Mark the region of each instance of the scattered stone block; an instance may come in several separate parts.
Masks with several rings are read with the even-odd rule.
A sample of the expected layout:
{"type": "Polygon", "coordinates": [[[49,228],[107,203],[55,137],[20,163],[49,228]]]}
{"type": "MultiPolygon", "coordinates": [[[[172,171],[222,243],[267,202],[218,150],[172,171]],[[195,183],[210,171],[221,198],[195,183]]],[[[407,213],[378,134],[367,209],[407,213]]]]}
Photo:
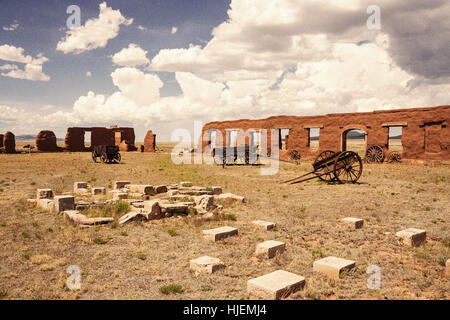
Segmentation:
{"type": "Polygon", "coordinates": [[[153,186],[149,185],[138,185],[130,184],[125,186],[127,187],[125,188],[129,189],[130,192],[143,194],[147,195],[154,194],[155,192],[155,190],[153,186]]]}
{"type": "Polygon", "coordinates": [[[149,215],[151,218],[146,219],[148,220],[155,219],[159,219],[162,217],[161,208],[159,205],[159,202],[156,200],[152,200],[150,201],[144,201],[144,211],[149,213],[149,215]]]}
{"type": "Polygon", "coordinates": [[[207,274],[211,274],[223,268],[225,268],[225,266],[220,259],[207,256],[203,256],[196,259],[194,259],[190,260],[190,269],[196,273],[194,274],[198,274],[202,273],[207,274]]]}
{"type": "Polygon", "coordinates": [[[88,190],[87,191],[88,186],[87,182],[75,182],[74,185],[74,193],[78,193],[78,194],[82,193],[86,193],[88,190]]]}
{"type": "Polygon", "coordinates": [[[92,203],[91,202],[83,201],[79,201],[75,203],[75,210],[79,210],[79,211],[87,209],[92,206],[92,203]]]}
{"type": "Polygon", "coordinates": [[[175,203],[163,202],[159,202],[159,205],[161,209],[161,213],[167,215],[165,216],[169,216],[173,214],[187,214],[188,212],[188,205],[183,203],[175,203]]]}
{"type": "Polygon", "coordinates": [[[336,257],[331,256],[313,262],[313,272],[317,272],[322,273],[333,279],[339,279],[340,274],[345,271],[347,271],[355,267],[356,263],[357,262],[353,261],[336,257]]]}
{"type": "Polygon", "coordinates": [[[353,226],[356,229],[362,228],[363,226],[364,220],[359,218],[347,217],[345,218],[343,218],[342,221],[348,224],[353,226]]]}
{"type": "Polygon", "coordinates": [[[251,222],[256,226],[260,227],[266,230],[270,230],[274,228],[275,227],[275,223],[271,222],[269,222],[261,220],[255,220],[251,222]]]}
{"type": "Polygon", "coordinates": [[[245,198],[241,196],[236,195],[231,193],[222,193],[224,194],[214,195],[215,200],[218,200],[224,202],[230,202],[245,203],[245,198]]]}
{"type": "Polygon", "coordinates": [[[53,199],[38,199],[37,202],[38,206],[46,210],[54,211],[54,203],[55,203],[53,199]]]}
{"type": "Polygon", "coordinates": [[[53,198],[53,194],[52,189],[37,189],[37,200],[42,199],[51,199],[53,198]]]}
{"type": "Polygon", "coordinates": [[[167,186],[163,185],[160,185],[155,187],[155,191],[158,195],[160,193],[164,193],[168,192],[168,190],[167,186]]]}
{"type": "Polygon", "coordinates": [[[89,218],[75,210],[67,210],[69,211],[64,211],[64,216],[74,223],[76,224],[85,225],[92,225],[103,224],[108,223],[114,221],[114,217],[107,217],[89,218]]]}
{"type": "Polygon", "coordinates": [[[27,202],[32,203],[36,203],[37,201],[37,199],[27,199],[27,202]]]}
{"type": "Polygon", "coordinates": [[[93,187],[92,190],[92,194],[95,195],[105,195],[106,193],[106,188],[102,187],[93,187]]]}
{"type": "Polygon", "coordinates": [[[222,194],[222,187],[218,186],[212,186],[211,189],[212,187],[212,191],[213,195],[217,195],[222,194]]]}
{"type": "Polygon", "coordinates": [[[128,195],[127,193],[117,192],[113,194],[113,200],[119,200],[117,201],[128,199],[128,195]]]}
{"type": "Polygon", "coordinates": [[[415,247],[419,246],[425,243],[426,239],[426,231],[424,230],[414,228],[410,228],[398,232],[395,234],[398,239],[405,245],[415,247]]]}
{"type": "Polygon", "coordinates": [[[214,201],[214,197],[211,195],[203,195],[201,196],[196,196],[194,197],[195,207],[196,209],[199,214],[203,214],[215,209],[214,201]]]}
{"type": "Polygon", "coordinates": [[[68,210],[74,210],[75,206],[75,200],[73,196],[55,196],[54,199],[54,210],[58,213],[68,210]]]}
{"type": "Polygon", "coordinates": [[[305,278],[301,276],[282,270],[278,270],[273,272],[247,281],[247,293],[260,298],[272,300],[276,300],[287,297],[291,294],[303,289],[305,285],[305,278]]]}
{"type": "Polygon", "coordinates": [[[127,181],[115,181],[113,187],[118,190],[125,187],[125,185],[131,184],[131,182],[127,181]]]}
{"type": "Polygon", "coordinates": [[[232,236],[238,235],[238,229],[233,227],[225,226],[213,229],[203,230],[203,237],[208,240],[215,241],[216,241],[232,236]]]}
{"type": "Polygon", "coordinates": [[[172,190],[168,190],[168,194],[170,198],[171,197],[179,194],[180,192],[176,189],[170,189],[172,190]]]}
{"type": "Polygon", "coordinates": [[[255,255],[258,256],[265,257],[270,259],[276,256],[277,253],[282,254],[285,250],[285,243],[280,241],[268,240],[257,245],[255,255]]]}

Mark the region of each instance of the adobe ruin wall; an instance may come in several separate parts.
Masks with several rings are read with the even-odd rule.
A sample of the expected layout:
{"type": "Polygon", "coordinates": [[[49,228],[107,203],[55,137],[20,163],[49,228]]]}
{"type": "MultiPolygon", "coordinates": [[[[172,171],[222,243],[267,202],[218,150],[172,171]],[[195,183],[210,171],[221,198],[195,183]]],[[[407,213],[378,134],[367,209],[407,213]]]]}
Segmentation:
{"type": "Polygon", "coordinates": [[[244,141],[247,146],[250,140],[248,130],[267,130],[267,143],[269,151],[271,146],[279,146],[279,136],[271,138],[271,129],[290,129],[286,141],[286,151],[282,151],[279,155],[285,155],[294,150],[299,151],[302,158],[312,158],[322,151],[327,150],[339,151],[345,149],[346,143],[346,133],[352,129],[363,130],[366,134],[366,148],[373,145],[378,145],[388,152],[389,134],[389,127],[402,127],[402,144],[403,150],[402,159],[439,160],[450,160],[450,129],[448,125],[450,118],[450,106],[440,106],[436,107],[390,110],[359,113],[330,114],[317,116],[277,116],[256,120],[243,119],[232,121],[209,122],[202,128],[201,149],[210,148],[211,132],[217,130],[215,145],[225,147],[230,139],[226,134],[227,130],[238,130],[237,137],[238,145],[244,141]],[[320,129],[318,150],[313,150],[310,145],[310,131],[313,127],[320,129]]]}

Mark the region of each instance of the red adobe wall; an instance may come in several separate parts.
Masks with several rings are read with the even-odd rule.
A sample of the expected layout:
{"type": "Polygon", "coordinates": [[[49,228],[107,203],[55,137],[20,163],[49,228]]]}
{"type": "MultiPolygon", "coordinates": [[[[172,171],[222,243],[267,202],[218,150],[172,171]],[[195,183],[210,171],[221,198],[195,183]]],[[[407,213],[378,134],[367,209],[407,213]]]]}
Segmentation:
{"type": "Polygon", "coordinates": [[[153,134],[152,130],[149,130],[146,135],[144,141],[144,152],[155,152],[156,150],[156,134],[153,134]]]}
{"type": "Polygon", "coordinates": [[[40,131],[36,137],[36,146],[38,151],[51,152],[56,152],[60,150],[60,149],[57,145],[57,140],[56,136],[53,131],[43,130],[44,131],[40,131]]]}
{"type": "Polygon", "coordinates": [[[9,131],[4,134],[5,135],[0,135],[2,136],[2,140],[0,148],[0,152],[9,153],[15,153],[15,136],[12,132],[9,131]]]}
{"type": "MultiPolygon", "coordinates": [[[[287,151],[298,150],[303,158],[313,157],[322,151],[329,149],[335,151],[342,150],[345,142],[344,133],[352,129],[357,129],[365,131],[367,135],[366,146],[379,145],[388,150],[389,126],[402,126],[402,141],[403,149],[402,158],[407,159],[440,160],[450,160],[450,129],[448,125],[450,121],[450,106],[440,106],[438,107],[408,109],[388,110],[360,113],[352,113],[332,114],[317,116],[276,116],[265,119],[253,120],[244,119],[240,120],[207,123],[203,128],[203,136],[207,137],[201,143],[203,148],[207,147],[209,142],[208,130],[215,129],[223,134],[225,140],[225,129],[241,129],[246,131],[250,129],[268,129],[268,141],[277,146],[278,137],[270,138],[270,129],[290,128],[287,143],[287,151]],[[319,144],[319,150],[312,150],[309,146],[309,128],[320,127],[319,144]]],[[[243,133],[239,132],[237,136],[242,137],[243,133]]],[[[220,145],[220,141],[216,140],[216,145],[220,145]]],[[[221,145],[226,145],[224,140],[221,145]]]]}
{"type": "Polygon", "coordinates": [[[92,151],[92,148],[99,145],[118,145],[121,151],[134,151],[138,149],[135,146],[135,136],[133,128],[115,127],[110,128],[98,127],[85,128],[81,127],[76,127],[68,128],[65,139],[65,150],[75,152],[81,152],[92,151]],[[91,132],[91,147],[85,147],[84,137],[86,132],[91,132]]]}

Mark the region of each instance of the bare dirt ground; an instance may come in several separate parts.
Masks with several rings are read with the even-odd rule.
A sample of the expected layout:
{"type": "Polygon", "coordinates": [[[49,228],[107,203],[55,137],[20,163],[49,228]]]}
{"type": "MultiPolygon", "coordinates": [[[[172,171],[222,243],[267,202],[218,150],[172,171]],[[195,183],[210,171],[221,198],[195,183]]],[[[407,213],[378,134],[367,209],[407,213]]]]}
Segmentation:
{"type": "MultiPolygon", "coordinates": [[[[222,167],[213,165],[173,165],[169,154],[144,154],[122,152],[122,163],[117,165],[94,164],[89,153],[68,153],[0,155],[0,296],[4,299],[247,299],[246,284],[248,279],[281,269],[306,277],[306,289],[292,295],[288,299],[450,299],[450,280],[443,277],[445,261],[450,257],[449,210],[450,169],[448,165],[427,166],[399,164],[366,164],[359,185],[329,185],[316,181],[284,186],[280,181],[300,175],[312,169],[311,160],[302,160],[300,166],[281,162],[279,174],[272,176],[260,176],[260,168],[249,166],[222,167]],[[112,181],[125,179],[133,182],[158,185],[191,181],[196,185],[206,186],[221,185],[225,191],[246,197],[248,203],[225,207],[225,212],[237,219],[198,223],[191,217],[176,217],[148,222],[135,222],[121,226],[114,224],[81,230],[61,217],[37,208],[25,199],[35,197],[36,188],[52,188],[55,193],[72,192],[74,181],[88,181],[91,185],[111,188],[112,181]],[[357,268],[337,281],[312,272],[313,261],[326,256],[336,256],[356,261],[357,268]],[[226,264],[226,268],[212,275],[196,276],[189,271],[189,260],[204,255],[220,258],[226,264]],[[410,248],[398,245],[394,232],[411,227],[427,230],[427,243],[424,247],[410,248]],[[260,260],[254,257],[256,243],[273,239],[286,242],[286,252],[270,260],[260,260]],[[236,226],[240,235],[216,243],[206,242],[200,231],[224,225],[236,226]],[[66,285],[66,267],[77,264],[82,270],[81,290],[71,292],[66,285]],[[365,272],[370,264],[381,268],[381,290],[369,290],[366,284],[369,275],[365,272]],[[364,218],[364,227],[355,231],[341,223],[340,219],[348,216],[364,218]],[[262,231],[252,226],[251,221],[256,219],[277,222],[275,231],[262,231]],[[167,294],[160,293],[160,288],[171,284],[180,284],[182,293],[167,294]]],[[[352,143],[352,147],[362,150],[363,143],[352,143]]],[[[167,144],[162,151],[170,152],[167,144]]]]}

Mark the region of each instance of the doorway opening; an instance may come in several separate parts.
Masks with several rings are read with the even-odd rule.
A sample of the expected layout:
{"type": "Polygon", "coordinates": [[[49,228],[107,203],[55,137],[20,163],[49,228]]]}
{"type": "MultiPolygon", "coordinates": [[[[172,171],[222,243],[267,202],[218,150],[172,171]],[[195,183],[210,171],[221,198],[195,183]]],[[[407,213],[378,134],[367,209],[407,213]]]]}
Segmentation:
{"type": "Polygon", "coordinates": [[[363,157],[366,151],[367,138],[367,134],[365,131],[358,129],[350,129],[343,132],[342,141],[342,151],[349,151],[347,150],[353,151],[357,153],[363,157]]]}
{"type": "Polygon", "coordinates": [[[308,141],[308,145],[310,149],[315,151],[319,149],[319,142],[320,132],[320,128],[309,128],[308,131],[309,131],[308,136],[309,134],[308,141]]]}
{"type": "Polygon", "coordinates": [[[403,151],[402,138],[402,126],[390,126],[389,129],[389,135],[388,150],[391,152],[401,152],[403,151]]]}

